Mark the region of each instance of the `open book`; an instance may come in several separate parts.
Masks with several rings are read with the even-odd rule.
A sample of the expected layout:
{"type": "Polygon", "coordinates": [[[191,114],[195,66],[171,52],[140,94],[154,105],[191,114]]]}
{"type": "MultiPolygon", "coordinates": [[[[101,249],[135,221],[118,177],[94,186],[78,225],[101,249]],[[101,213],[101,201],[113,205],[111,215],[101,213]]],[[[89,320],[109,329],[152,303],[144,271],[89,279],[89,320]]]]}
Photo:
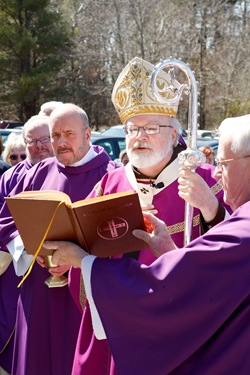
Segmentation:
{"type": "MultiPolygon", "coordinates": [[[[24,191],[14,196],[5,198],[9,209],[24,244],[27,253],[31,254],[35,254],[41,244],[45,240],[67,240],[77,243],[87,251],[92,254],[101,257],[107,257],[142,249],[147,246],[145,242],[133,236],[132,229],[141,229],[145,230],[145,226],[141,208],[139,201],[138,194],[133,192],[124,192],[112,194],[95,198],[86,199],[72,203],[68,195],[62,192],[51,190],[42,190],[40,191],[24,191]]],[[[39,255],[52,255],[48,250],[41,248],[39,255]]]]}

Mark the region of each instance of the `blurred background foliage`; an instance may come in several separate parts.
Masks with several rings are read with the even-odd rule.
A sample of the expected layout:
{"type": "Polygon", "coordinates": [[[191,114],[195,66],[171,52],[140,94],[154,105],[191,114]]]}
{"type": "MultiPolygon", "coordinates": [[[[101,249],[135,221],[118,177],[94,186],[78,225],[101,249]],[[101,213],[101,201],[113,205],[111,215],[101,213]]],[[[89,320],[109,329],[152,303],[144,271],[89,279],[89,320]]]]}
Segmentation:
{"type": "MultiPolygon", "coordinates": [[[[142,57],[154,64],[169,57],[180,58],[189,64],[196,74],[199,90],[199,125],[201,129],[215,129],[225,117],[242,115],[250,112],[250,82],[249,78],[250,64],[250,0],[240,1],[218,0],[157,0],[57,0],[0,0],[0,118],[5,119],[26,121],[30,116],[37,114],[42,103],[52,100],[75,103],[84,108],[89,116],[92,128],[96,130],[120,123],[111,101],[112,88],[118,75],[129,60],[136,56],[142,57]]],[[[187,98],[180,103],[178,116],[185,128],[187,124],[187,98]]]]}

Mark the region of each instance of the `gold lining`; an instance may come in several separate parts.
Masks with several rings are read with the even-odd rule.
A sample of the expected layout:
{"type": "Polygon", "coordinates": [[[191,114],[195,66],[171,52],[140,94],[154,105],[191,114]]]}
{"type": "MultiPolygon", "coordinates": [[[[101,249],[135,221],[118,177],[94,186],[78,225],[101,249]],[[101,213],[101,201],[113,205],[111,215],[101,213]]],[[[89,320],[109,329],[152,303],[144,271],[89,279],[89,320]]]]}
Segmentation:
{"type": "Polygon", "coordinates": [[[80,290],[79,301],[83,311],[84,309],[84,308],[86,304],[86,297],[87,299],[86,295],[83,279],[82,275],[81,274],[80,281],[80,290]]]}
{"type": "MultiPolygon", "coordinates": [[[[173,225],[167,226],[168,231],[170,235],[172,235],[177,233],[184,232],[184,229],[185,225],[184,220],[183,222],[177,223],[173,225]]],[[[200,225],[200,213],[193,218],[193,227],[200,225]]]]}

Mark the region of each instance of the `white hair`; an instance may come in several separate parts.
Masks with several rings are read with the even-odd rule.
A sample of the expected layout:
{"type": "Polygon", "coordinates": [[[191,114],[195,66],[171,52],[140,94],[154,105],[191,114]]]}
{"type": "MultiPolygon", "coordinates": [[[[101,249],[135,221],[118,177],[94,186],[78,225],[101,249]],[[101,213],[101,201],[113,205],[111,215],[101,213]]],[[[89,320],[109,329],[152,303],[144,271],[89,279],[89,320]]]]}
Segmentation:
{"type": "Polygon", "coordinates": [[[23,138],[26,139],[26,134],[29,129],[35,127],[33,128],[38,127],[45,124],[45,125],[49,126],[48,123],[48,116],[42,115],[35,115],[31,117],[30,117],[26,123],[24,125],[22,131],[23,138]]]}
{"type": "Polygon", "coordinates": [[[174,117],[170,117],[170,125],[171,125],[175,128],[177,132],[177,135],[174,145],[175,148],[178,145],[179,139],[182,134],[182,127],[181,123],[177,120],[178,119],[174,117]]]}
{"type": "Polygon", "coordinates": [[[220,137],[226,137],[230,139],[231,143],[231,150],[236,154],[244,156],[250,153],[250,114],[242,116],[229,118],[222,121],[221,125],[219,127],[219,131],[220,137]]]}

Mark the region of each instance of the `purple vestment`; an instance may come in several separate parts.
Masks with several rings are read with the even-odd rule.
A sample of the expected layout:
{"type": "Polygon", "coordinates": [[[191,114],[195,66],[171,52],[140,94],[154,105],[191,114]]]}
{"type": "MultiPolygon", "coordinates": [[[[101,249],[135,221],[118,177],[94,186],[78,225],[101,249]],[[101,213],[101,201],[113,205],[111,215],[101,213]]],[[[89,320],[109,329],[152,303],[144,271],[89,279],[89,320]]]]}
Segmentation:
{"type": "MultiPolygon", "coordinates": [[[[180,165],[176,159],[160,174],[156,183],[164,187],[158,188],[152,187],[152,183],[148,182],[137,184],[131,165],[129,164],[124,168],[122,167],[105,175],[101,181],[99,190],[94,190],[89,196],[102,193],[105,195],[120,191],[136,190],[143,201],[145,194],[147,202],[152,202],[158,212],[156,216],[166,223],[174,241],[178,247],[182,247],[184,242],[184,223],[185,201],[178,196],[178,179],[180,165]]],[[[110,349],[106,340],[97,340],[93,333],[90,315],[89,306],[87,305],[84,312],[77,344],[72,375],[83,375],[87,374],[104,375],[117,375],[111,354],[110,349]]],[[[214,179],[213,175],[214,167],[209,165],[196,169],[216,195],[219,201],[223,203],[223,193],[221,184],[214,179]]],[[[144,249],[139,252],[138,261],[148,266],[156,259],[150,249],[144,249]]],[[[193,233],[193,238],[197,238],[200,234],[200,211],[194,208],[193,233]]],[[[137,372],[139,375],[144,373],[137,372]]],[[[131,373],[128,370],[127,375],[131,373]]]]}
{"type": "MultiPolygon", "coordinates": [[[[20,290],[16,287],[21,280],[21,278],[16,276],[12,262],[5,272],[0,277],[0,350],[0,366],[6,370],[9,374],[11,372],[14,337],[14,332],[16,317],[17,301],[20,290]]],[[[0,178],[0,208],[4,203],[4,197],[9,195],[9,194],[32,166],[32,165],[27,157],[26,159],[15,166],[7,170],[0,178]]]]}
{"type": "Polygon", "coordinates": [[[132,259],[110,260],[97,258],[94,262],[91,275],[91,281],[93,297],[104,327],[115,361],[119,375],[224,375],[245,375],[250,373],[250,357],[249,353],[250,333],[250,214],[250,201],[238,209],[230,218],[214,227],[201,237],[196,239],[185,248],[172,251],[162,256],[150,266],[144,266],[132,259]]]}
{"type": "Polygon", "coordinates": [[[17,184],[26,173],[32,166],[31,162],[27,157],[25,160],[19,163],[13,167],[9,169],[1,176],[0,181],[0,210],[4,202],[4,197],[8,196],[10,192],[14,189],[17,184]]]}
{"type": "MultiPolygon", "coordinates": [[[[81,313],[74,302],[67,286],[60,288],[49,288],[43,283],[50,275],[47,270],[35,263],[34,267],[31,273],[22,285],[17,307],[17,317],[13,360],[12,375],[69,375],[71,371],[75,348],[81,317],[81,313]]],[[[94,145],[94,150],[98,155],[93,159],[80,167],[67,167],[59,163],[55,157],[46,159],[35,165],[26,175],[21,188],[17,187],[11,195],[23,190],[55,190],[62,191],[68,194],[73,202],[84,199],[106,172],[117,167],[102,148],[94,145]]],[[[1,244],[5,245],[18,234],[5,203],[1,212],[0,224],[1,244]]]]}

